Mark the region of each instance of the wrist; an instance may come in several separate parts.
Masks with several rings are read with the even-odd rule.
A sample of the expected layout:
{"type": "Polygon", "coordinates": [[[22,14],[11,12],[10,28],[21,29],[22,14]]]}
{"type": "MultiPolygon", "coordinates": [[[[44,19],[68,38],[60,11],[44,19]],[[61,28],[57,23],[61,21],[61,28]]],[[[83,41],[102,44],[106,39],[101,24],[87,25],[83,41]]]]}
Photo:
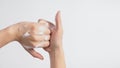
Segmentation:
{"type": "Polygon", "coordinates": [[[3,30],[5,33],[6,34],[8,35],[9,39],[11,39],[11,41],[15,41],[17,39],[16,32],[17,34],[16,29],[17,28],[13,27],[13,25],[12,25],[8,27],[3,30]]]}
{"type": "Polygon", "coordinates": [[[24,34],[29,30],[30,24],[30,23],[21,22],[10,26],[7,28],[9,32],[9,33],[14,39],[14,41],[19,41],[24,34]]]}
{"type": "Polygon", "coordinates": [[[0,30],[0,39],[1,37],[0,42],[0,48],[9,43],[10,42],[15,41],[16,35],[15,37],[14,29],[13,31],[11,27],[11,26],[4,29],[0,30]]]}
{"type": "Polygon", "coordinates": [[[63,49],[62,45],[57,46],[53,47],[51,51],[49,53],[50,55],[64,51],[63,50],[63,49]]]}

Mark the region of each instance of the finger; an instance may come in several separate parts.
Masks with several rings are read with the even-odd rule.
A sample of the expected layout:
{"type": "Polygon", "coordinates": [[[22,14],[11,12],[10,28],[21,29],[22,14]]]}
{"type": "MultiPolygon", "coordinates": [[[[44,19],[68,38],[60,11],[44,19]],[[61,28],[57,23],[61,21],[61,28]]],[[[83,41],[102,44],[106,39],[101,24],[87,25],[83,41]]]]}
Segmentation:
{"type": "Polygon", "coordinates": [[[34,47],[36,48],[42,48],[50,46],[49,45],[49,41],[45,41],[41,42],[34,47]]]}
{"type": "Polygon", "coordinates": [[[52,23],[48,21],[50,32],[51,30],[51,34],[54,30],[55,28],[55,25],[52,23]]]}
{"type": "Polygon", "coordinates": [[[41,20],[43,19],[38,19],[38,24],[41,20]]]}
{"type": "Polygon", "coordinates": [[[32,35],[27,38],[30,39],[32,41],[39,42],[44,41],[48,41],[50,39],[50,35],[32,35]]]}
{"type": "Polygon", "coordinates": [[[40,26],[38,29],[38,30],[31,31],[29,34],[32,35],[45,35],[43,34],[48,35],[51,33],[48,27],[47,29],[46,27],[40,26]]]}
{"type": "Polygon", "coordinates": [[[58,11],[55,18],[56,24],[56,28],[57,30],[61,30],[62,29],[62,25],[61,20],[60,11],[58,11]]]}
{"type": "Polygon", "coordinates": [[[43,19],[39,19],[38,22],[39,23],[48,23],[44,25],[47,25],[50,30],[51,33],[53,29],[54,30],[55,25],[49,21],[43,19]]]}
{"type": "Polygon", "coordinates": [[[46,34],[50,34],[50,32],[49,28],[44,26],[40,26],[39,29],[39,33],[40,33],[43,34],[41,33],[46,34]]]}
{"type": "Polygon", "coordinates": [[[43,50],[50,52],[51,50],[51,48],[47,47],[46,47],[42,49],[45,49],[43,50]]]}
{"type": "Polygon", "coordinates": [[[46,22],[46,20],[42,19],[38,19],[38,23],[41,23],[41,21],[46,22]]]}
{"type": "Polygon", "coordinates": [[[49,41],[50,39],[50,35],[44,35],[44,41],[49,41]]]}
{"type": "Polygon", "coordinates": [[[41,20],[37,23],[39,23],[39,32],[44,32],[46,34],[50,34],[49,25],[47,21],[42,19],[43,20],[41,20]]]}
{"type": "Polygon", "coordinates": [[[26,49],[33,57],[43,60],[44,59],[42,55],[34,50],[35,49],[26,49]]]}
{"type": "Polygon", "coordinates": [[[31,40],[30,45],[23,44],[23,47],[27,49],[35,48],[39,48],[48,47],[49,45],[49,41],[44,41],[36,42],[32,41],[31,40]]]}
{"type": "Polygon", "coordinates": [[[47,21],[43,19],[39,19],[38,22],[40,25],[48,27],[49,26],[47,21]]]}

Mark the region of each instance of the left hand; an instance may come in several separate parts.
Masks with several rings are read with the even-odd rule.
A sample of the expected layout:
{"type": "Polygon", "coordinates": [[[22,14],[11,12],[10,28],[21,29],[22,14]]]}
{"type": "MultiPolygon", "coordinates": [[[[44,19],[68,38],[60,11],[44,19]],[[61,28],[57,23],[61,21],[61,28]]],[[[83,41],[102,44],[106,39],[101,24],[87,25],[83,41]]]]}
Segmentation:
{"type": "Polygon", "coordinates": [[[25,50],[29,52],[33,57],[38,58],[42,60],[43,60],[43,56],[39,53],[34,50],[34,48],[43,47],[48,47],[49,46],[50,32],[48,23],[43,20],[41,20],[37,23],[33,23],[29,22],[29,23],[26,22],[22,22],[18,24],[15,24],[19,27],[18,31],[19,30],[17,33],[17,38],[19,43],[23,46],[25,50]],[[27,36],[26,34],[27,32],[27,36]]]}

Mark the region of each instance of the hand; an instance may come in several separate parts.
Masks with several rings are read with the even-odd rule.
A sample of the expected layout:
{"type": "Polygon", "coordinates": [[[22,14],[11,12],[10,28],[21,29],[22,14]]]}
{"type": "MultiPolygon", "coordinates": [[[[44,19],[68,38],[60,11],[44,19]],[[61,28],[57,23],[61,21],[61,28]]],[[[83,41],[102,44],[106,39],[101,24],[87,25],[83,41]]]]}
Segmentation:
{"type": "Polygon", "coordinates": [[[51,37],[50,35],[51,39],[50,37],[50,43],[49,47],[45,47],[44,49],[48,52],[50,53],[51,52],[63,46],[60,45],[62,45],[62,41],[63,31],[61,20],[60,13],[60,11],[58,11],[55,18],[56,24],[57,25],[54,25],[50,23],[51,27],[52,25],[51,37]]]}
{"type": "Polygon", "coordinates": [[[56,21],[56,25],[51,24],[52,27],[53,25],[50,38],[50,43],[49,47],[45,47],[44,49],[49,53],[51,68],[66,68],[65,60],[64,56],[64,52],[62,46],[62,42],[63,30],[60,16],[60,12],[57,12],[55,19],[56,21]]]}
{"type": "Polygon", "coordinates": [[[23,46],[25,50],[29,52],[33,57],[38,58],[42,60],[43,60],[43,56],[34,50],[35,47],[48,47],[49,45],[49,41],[48,41],[50,38],[50,34],[49,36],[50,32],[48,23],[44,22],[43,20],[39,20],[39,23],[24,22],[19,23],[18,25],[19,29],[18,27],[18,33],[17,38],[19,39],[17,39],[19,43],[23,46]],[[31,34],[26,36],[25,36],[27,32],[28,33],[31,34]],[[42,29],[44,28],[40,28],[44,26],[46,28],[42,29]]]}

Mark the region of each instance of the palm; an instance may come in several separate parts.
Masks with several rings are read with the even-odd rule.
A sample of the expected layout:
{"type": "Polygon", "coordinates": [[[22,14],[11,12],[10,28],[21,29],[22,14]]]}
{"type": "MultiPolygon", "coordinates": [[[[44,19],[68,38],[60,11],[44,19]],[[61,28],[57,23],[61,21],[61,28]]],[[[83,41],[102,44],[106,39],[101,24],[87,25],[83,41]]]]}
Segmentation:
{"type": "Polygon", "coordinates": [[[50,44],[50,46],[46,48],[43,48],[48,52],[52,51],[53,50],[58,47],[59,47],[59,46],[62,42],[62,36],[63,32],[62,27],[60,16],[60,12],[59,11],[56,15],[56,20],[55,18],[56,22],[56,26],[50,23],[50,27],[51,25],[52,27],[51,31],[52,29],[51,33],[50,44]],[[53,29],[53,27],[54,27],[54,28],[53,29]]]}

